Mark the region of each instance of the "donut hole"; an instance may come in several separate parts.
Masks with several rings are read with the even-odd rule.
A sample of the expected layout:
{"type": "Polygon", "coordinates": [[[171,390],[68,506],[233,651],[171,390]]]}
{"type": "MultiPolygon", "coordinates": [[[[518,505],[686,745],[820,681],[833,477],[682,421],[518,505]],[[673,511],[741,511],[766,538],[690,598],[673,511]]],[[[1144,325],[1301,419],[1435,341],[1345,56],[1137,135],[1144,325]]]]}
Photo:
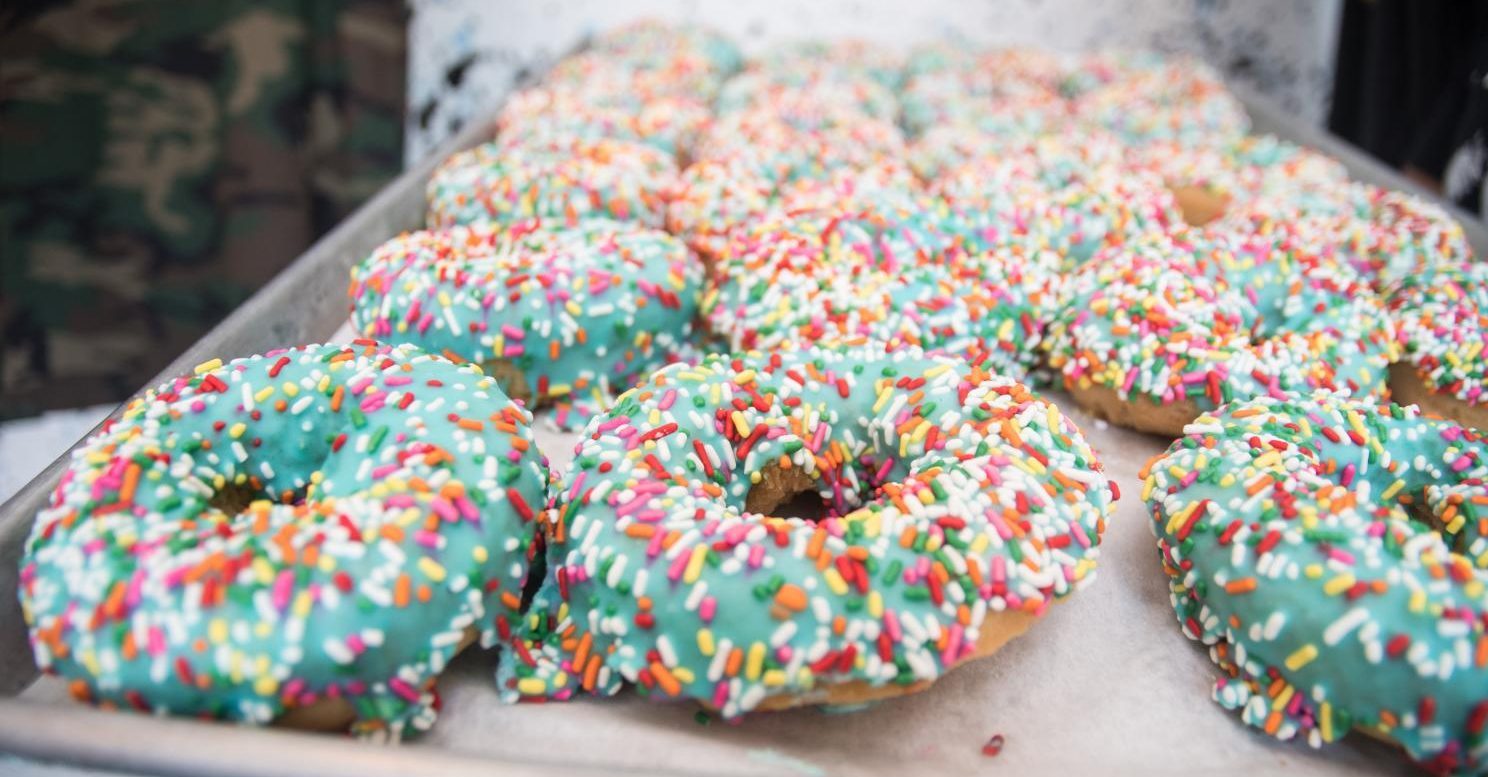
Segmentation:
{"type": "Polygon", "coordinates": [[[816,489],[816,479],[798,467],[784,468],[772,463],[761,470],[759,482],[754,484],[746,496],[745,509],[753,513],[781,518],[793,518],[814,522],[830,517],[833,513],[832,508],[816,489]]]}
{"type": "Polygon", "coordinates": [[[1169,188],[1186,224],[1193,226],[1204,226],[1222,217],[1231,205],[1228,197],[1204,187],[1191,185],[1176,185],[1169,188]]]}
{"type": "Polygon", "coordinates": [[[290,490],[278,495],[268,493],[255,478],[240,482],[229,482],[215,492],[207,501],[208,506],[227,515],[235,515],[244,511],[254,502],[263,501],[281,502],[287,504],[295,504],[304,497],[290,490]]]}

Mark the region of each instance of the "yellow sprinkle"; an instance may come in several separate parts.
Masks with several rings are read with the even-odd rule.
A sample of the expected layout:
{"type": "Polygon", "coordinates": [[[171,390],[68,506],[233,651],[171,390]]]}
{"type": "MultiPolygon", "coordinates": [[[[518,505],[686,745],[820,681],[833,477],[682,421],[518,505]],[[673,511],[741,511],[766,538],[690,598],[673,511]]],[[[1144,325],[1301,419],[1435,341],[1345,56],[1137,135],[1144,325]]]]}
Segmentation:
{"type": "Polygon", "coordinates": [[[223,364],[221,358],[214,358],[210,360],[199,364],[194,369],[194,373],[198,375],[220,368],[223,364]]]}
{"type": "Polygon", "coordinates": [[[275,390],[271,385],[260,390],[254,394],[254,398],[255,402],[261,403],[265,401],[274,394],[275,390]]]}
{"type": "Polygon", "coordinates": [[[746,369],[737,373],[735,376],[735,383],[741,385],[746,385],[754,381],[756,374],[754,370],[750,369],[746,369]]]}
{"type": "Polygon", "coordinates": [[[690,584],[695,583],[700,577],[708,551],[708,545],[698,545],[694,547],[690,558],[685,569],[683,579],[685,583],[690,584]]]}
{"type": "Polygon", "coordinates": [[[752,681],[760,679],[766,652],[766,645],[761,642],[754,642],[747,651],[745,672],[746,678],[752,681]]]}
{"type": "Polygon", "coordinates": [[[433,582],[442,582],[446,576],[446,571],[444,567],[433,560],[432,558],[426,556],[419,559],[418,564],[420,571],[433,582]]]}
{"type": "Polygon", "coordinates": [[[840,596],[845,594],[849,591],[848,586],[835,567],[829,566],[822,574],[832,592],[840,596]]]}
{"type": "Polygon", "coordinates": [[[881,618],[883,610],[883,600],[879,591],[874,590],[870,592],[867,601],[867,610],[869,615],[874,618],[881,618]]]}
{"type": "Polygon", "coordinates": [[[701,628],[697,634],[697,641],[699,652],[704,656],[709,657],[713,656],[716,649],[715,642],[710,628],[701,628]]]}
{"type": "Polygon", "coordinates": [[[1285,708],[1295,693],[1295,687],[1289,683],[1273,701],[1272,706],[1274,710],[1280,710],[1285,708]]]}
{"type": "Polygon", "coordinates": [[[777,687],[785,684],[787,679],[786,673],[780,669],[772,669],[763,673],[763,685],[768,686],[777,687]]]}
{"type": "Polygon", "coordinates": [[[748,437],[749,432],[749,428],[746,420],[741,411],[736,410],[731,413],[731,419],[735,425],[736,431],[742,436],[748,437]]]}
{"type": "Polygon", "coordinates": [[[485,563],[488,558],[488,551],[482,545],[476,545],[472,551],[472,558],[478,563],[485,563]]]}
{"type": "Polygon", "coordinates": [[[529,677],[518,680],[517,686],[518,692],[524,695],[535,696],[543,695],[546,690],[546,684],[542,679],[535,677],[529,677]]]}
{"type": "Polygon", "coordinates": [[[1396,480],[1381,493],[1381,500],[1389,500],[1395,497],[1405,486],[1405,481],[1401,480],[1396,480]]]}
{"type": "Polygon", "coordinates": [[[240,421],[229,428],[229,436],[234,439],[237,439],[243,436],[247,429],[246,425],[240,421]]]}
{"type": "Polygon", "coordinates": [[[278,681],[270,675],[265,674],[259,676],[254,682],[254,691],[261,696],[269,697],[276,694],[279,686],[278,681]]]}
{"type": "Polygon", "coordinates": [[[1323,587],[1323,592],[1329,596],[1335,596],[1346,591],[1355,584],[1355,577],[1351,574],[1345,573],[1337,576],[1326,582],[1323,587]]]}
{"type": "Polygon", "coordinates": [[[1330,742],[1334,741],[1332,721],[1331,706],[1329,702],[1324,701],[1320,704],[1319,711],[1319,724],[1321,736],[1324,742],[1330,742]]]}
{"type": "Polygon", "coordinates": [[[1312,643],[1308,643],[1291,654],[1285,660],[1285,666],[1290,670],[1295,671],[1307,665],[1317,658],[1318,654],[1318,650],[1312,643]]]}
{"type": "Polygon", "coordinates": [[[1319,564],[1308,564],[1303,570],[1305,576],[1310,579],[1320,579],[1324,571],[1322,566],[1319,564]]]}

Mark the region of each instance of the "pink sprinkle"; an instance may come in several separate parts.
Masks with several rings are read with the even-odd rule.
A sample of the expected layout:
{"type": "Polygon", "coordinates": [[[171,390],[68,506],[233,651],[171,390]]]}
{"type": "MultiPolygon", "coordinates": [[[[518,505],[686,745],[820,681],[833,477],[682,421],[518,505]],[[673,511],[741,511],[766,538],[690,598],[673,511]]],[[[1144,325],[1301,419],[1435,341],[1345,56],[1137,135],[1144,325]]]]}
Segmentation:
{"type": "Polygon", "coordinates": [[[431,509],[444,520],[450,522],[457,521],[460,517],[458,512],[450,501],[442,497],[436,497],[430,503],[431,509]]]}
{"type": "Polygon", "coordinates": [[[884,633],[893,641],[897,643],[902,640],[902,631],[896,613],[891,609],[885,609],[883,617],[884,625],[884,633]]]}
{"type": "Polygon", "coordinates": [[[272,588],[271,600],[276,609],[283,611],[288,607],[292,590],[294,575],[288,568],[279,573],[272,588]]]}
{"type": "Polygon", "coordinates": [[[399,678],[393,677],[387,681],[388,686],[398,695],[411,703],[415,703],[419,700],[419,696],[415,689],[407,683],[399,678]]]}
{"type": "Polygon", "coordinates": [[[690,558],[690,553],[678,553],[676,557],[671,563],[668,569],[667,576],[670,581],[675,582],[680,579],[690,558]]]}
{"type": "Polygon", "coordinates": [[[157,627],[151,627],[147,633],[147,652],[153,657],[158,657],[165,653],[166,649],[166,644],[162,630],[157,627]]]}
{"type": "Polygon", "coordinates": [[[701,602],[699,608],[699,617],[705,623],[711,623],[716,613],[716,599],[712,596],[707,596],[701,602]]]}

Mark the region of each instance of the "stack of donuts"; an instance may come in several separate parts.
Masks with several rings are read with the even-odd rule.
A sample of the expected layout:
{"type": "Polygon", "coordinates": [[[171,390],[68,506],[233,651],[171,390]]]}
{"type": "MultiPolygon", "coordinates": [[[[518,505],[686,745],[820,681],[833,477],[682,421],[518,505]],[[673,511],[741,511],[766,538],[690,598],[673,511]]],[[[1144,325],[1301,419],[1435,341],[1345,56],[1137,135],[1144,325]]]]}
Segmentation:
{"type": "Polygon", "coordinates": [[[387,241],[351,270],[352,345],[295,347],[201,368],[146,394],[81,449],[36,525],[20,577],[37,662],[95,704],[399,736],[433,723],[433,679],[467,643],[504,648],[496,679],[503,699],[565,699],[633,687],[648,697],[692,699],[726,717],[804,704],[855,705],[923,688],[963,662],[990,654],[1092,580],[1119,489],[1061,403],[1174,443],[1142,476],[1177,619],[1225,671],[1215,698],[1270,734],[1322,744],[1356,728],[1392,741],[1433,769],[1488,769],[1488,445],[1488,277],[1450,213],[1420,197],[1351,181],[1335,159],[1250,130],[1246,112],[1209,67],[1185,58],[1122,50],[1077,56],[937,43],[900,55],[863,42],[791,43],[748,58],[707,30],[642,22],[604,33],[505,104],[489,142],[446,158],[429,181],[426,228],[387,241]],[[550,469],[530,430],[536,410],[573,436],[573,464],[550,469]]]}

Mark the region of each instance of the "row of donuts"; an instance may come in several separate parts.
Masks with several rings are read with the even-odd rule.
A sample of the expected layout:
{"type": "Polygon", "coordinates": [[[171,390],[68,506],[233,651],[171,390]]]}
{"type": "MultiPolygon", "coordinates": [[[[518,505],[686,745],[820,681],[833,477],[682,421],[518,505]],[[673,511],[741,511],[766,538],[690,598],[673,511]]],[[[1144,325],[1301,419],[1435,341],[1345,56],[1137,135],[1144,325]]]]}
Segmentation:
{"type": "MultiPolygon", "coordinates": [[[[535,218],[531,232],[572,227],[594,215],[665,225],[699,254],[709,271],[701,275],[669,236],[653,230],[631,240],[661,246],[667,272],[599,287],[630,295],[665,289],[659,338],[648,338],[630,309],[609,326],[610,303],[566,305],[576,318],[595,310],[615,339],[576,349],[576,340],[598,330],[573,319],[542,348],[512,343],[490,320],[491,294],[476,303],[453,289],[454,309],[482,317],[468,322],[417,305],[421,287],[396,301],[377,295],[413,263],[429,263],[424,233],[390,245],[353,284],[360,332],[377,338],[414,325],[430,336],[421,344],[481,360],[520,395],[586,406],[567,423],[575,427],[629,377],[708,341],[732,347],[768,347],[791,337],[860,336],[872,329],[924,347],[978,343],[1003,356],[1001,367],[1018,377],[1046,361],[1085,405],[1117,423],[1174,435],[1186,419],[1236,393],[1330,386],[1379,393],[1398,348],[1395,326],[1367,286],[1404,315],[1425,294],[1449,309],[1401,335],[1428,382],[1398,369],[1400,390],[1463,417],[1479,408],[1482,334],[1473,278],[1434,277],[1472,267],[1463,232],[1446,213],[1416,198],[1347,181],[1338,162],[1273,138],[1243,136],[1244,115],[1159,94],[1147,100],[1174,107],[1163,121],[1177,131],[1115,134],[1087,119],[1053,131],[981,128],[982,108],[1004,94],[1037,91],[1069,117],[1091,95],[1147,94],[1158,87],[1223,103],[1230,98],[1206,71],[1137,55],[1092,57],[1071,73],[1027,51],[911,57],[906,84],[906,124],[929,94],[943,120],[908,146],[887,117],[895,112],[895,72],[883,56],[856,44],[782,47],[717,88],[720,115],[700,129],[692,163],[681,175],[661,161],[642,174],[602,145],[623,141],[574,133],[556,138],[543,112],[511,112],[496,143],[450,160],[431,188],[430,223],[441,225],[449,198],[489,202],[520,190],[527,205],[498,213],[482,208],[462,220],[535,218]],[[534,141],[555,159],[598,151],[578,179],[553,178],[549,166],[523,161],[521,150],[534,141]],[[1131,305],[1150,305],[1165,273],[1182,277],[1159,327],[1131,326],[1131,305]],[[610,370],[544,375],[565,351],[585,366],[608,354],[610,370]],[[1321,311],[1338,302],[1337,316],[1299,315],[1292,284],[1309,286],[1321,311]],[[812,245],[845,261],[769,263],[812,245]],[[1179,268],[1218,243],[1227,262],[1179,268]],[[695,294],[708,332],[691,336],[695,294]],[[1211,321],[1217,297],[1229,299],[1233,316],[1211,321]],[[444,341],[469,339],[468,328],[481,339],[479,348],[444,341]],[[1179,355],[1166,343],[1173,332],[1182,334],[1179,355]],[[1460,321],[1449,334],[1438,331],[1447,316],[1460,321]],[[1140,253],[1120,248],[1138,237],[1145,243],[1140,253]],[[1241,272],[1236,263],[1263,265],[1263,272],[1241,272]],[[946,274],[961,274],[958,290],[947,287],[946,274]],[[1089,262],[1102,248],[1117,261],[1089,262]]],[[[456,232],[466,258],[483,263],[496,239],[456,232]]],[[[530,318],[517,302],[539,304],[529,288],[511,292],[508,329],[521,329],[530,318]]],[[[462,251],[445,247],[437,261],[457,267],[462,251]]],[[[611,232],[589,225],[590,244],[611,232]]],[[[1016,100],[998,115],[1020,115],[1016,100]]]]}

